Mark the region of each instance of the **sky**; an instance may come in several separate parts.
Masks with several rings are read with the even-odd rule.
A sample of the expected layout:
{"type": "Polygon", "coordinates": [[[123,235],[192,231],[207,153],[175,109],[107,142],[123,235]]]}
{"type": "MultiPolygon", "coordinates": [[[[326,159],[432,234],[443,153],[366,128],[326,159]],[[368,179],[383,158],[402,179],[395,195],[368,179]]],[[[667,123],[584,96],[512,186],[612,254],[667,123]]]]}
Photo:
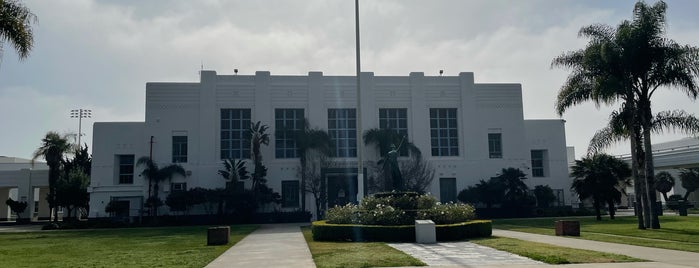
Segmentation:
{"type": "MultiPolygon", "coordinates": [[[[321,71],[328,75],[355,75],[354,0],[189,1],[142,0],[24,0],[26,4],[39,19],[34,26],[35,46],[28,59],[20,61],[10,45],[4,44],[0,68],[0,155],[30,158],[46,132],[77,133],[79,121],[69,116],[72,109],[92,109],[93,117],[82,121],[83,142],[92,143],[92,122],[143,121],[145,116],[145,82],[197,82],[200,68],[215,70],[220,74],[231,74],[236,67],[243,75],[265,70],[275,74],[305,75],[310,71],[321,71]]],[[[567,70],[550,68],[551,60],[564,52],[583,48],[587,41],[577,36],[580,27],[600,23],[615,26],[632,16],[633,0],[606,1],[544,0],[513,1],[509,0],[362,0],[360,4],[360,21],[362,70],[381,75],[407,75],[411,72],[423,72],[427,75],[438,75],[438,70],[444,70],[444,75],[456,75],[460,72],[474,72],[476,83],[522,83],[525,119],[559,119],[553,108],[556,95],[568,74],[567,70]]],[[[605,125],[609,114],[616,108],[584,104],[572,108],[564,114],[567,145],[575,147],[577,157],[583,156],[592,135],[605,125]]],[[[679,43],[699,46],[699,21],[696,17],[699,0],[668,0],[667,36],[679,43]]],[[[668,88],[653,97],[653,111],[681,109],[699,116],[699,104],[677,90],[668,88]]],[[[677,132],[654,136],[653,143],[687,137],[677,132]]],[[[608,149],[608,154],[628,153],[628,144],[621,143],[608,149]]]]}

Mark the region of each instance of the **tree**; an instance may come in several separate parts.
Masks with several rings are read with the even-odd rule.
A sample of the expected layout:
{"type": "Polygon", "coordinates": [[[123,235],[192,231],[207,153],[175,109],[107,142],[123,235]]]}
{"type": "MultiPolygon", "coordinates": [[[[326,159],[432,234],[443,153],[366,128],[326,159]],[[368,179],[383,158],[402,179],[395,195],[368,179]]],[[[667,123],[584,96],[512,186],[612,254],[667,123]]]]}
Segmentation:
{"type": "Polygon", "coordinates": [[[145,203],[151,208],[151,215],[157,217],[157,208],[162,205],[162,200],[158,197],[159,193],[159,183],[171,179],[173,176],[178,175],[186,177],[186,171],[181,165],[173,164],[160,168],[151,158],[143,156],[137,160],[137,166],[143,166],[145,167],[139,176],[145,177],[149,182],[149,195],[145,203]]]}
{"type": "Polygon", "coordinates": [[[6,201],[6,205],[10,207],[11,210],[17,214],[17,222],[21,222],[21,214],[26,210],[27,206],[27,202],[22,202],[16,201],[10,198],[9,197],[6,201]]]}
{"type": "Polygon", "coordinates": [[[327,155],[318,151],[315,151],[305,155],[311,159],[305,162],[306,167],[299,168],[299,177],[305,178],[301,186],[304,193],[308,193],[312,194],[315,202],[316,212],[316,219],[319,220],[324,218],[324,206],[327,201],[327,194],[325,190],[325,184],[321,172],[322,168],[326,167],[328,163],[327,159],[327,155]]]}
{"type": "Polygon", "coordinates": [[[496,204],[502,204],[506,190],[504,185],[500,179],[492,178],[487,181],[481,180],[474,186],[470,186],[460,191],[457,197],[459,200],[465,203],[472,203],[474,204],[479,202],[485,204],[488,209],[492,208],[496,204]]]}
{"type": "Polygon", "coordinates": [[[34,152],[32,160],[32,166],[37,158],[44,158],[49,168],[49,192],[47,198],[50,208],[53,213],[54,222],[58,220],[58,213],[56,201],[56,183],[61,175],[61,168],[64,155],[68,153],[72,147],[66,135],[59,135],[57,132],[49,131],[42,140],[42,145],[34,152]]]}
{"type": "Polygon", "coordinates": [[[72,217],[72,212],[79,209],[89,207],[89,193],[86,191],[90,181],[89,177],[83,172],[81,168],[75,167],[67,174],[63,176],[58,180],[56,188],[57,205],[66,208],[68,218],[72,217]]]}
{"type": "Polygon", "coordinates": [[[32,28],[32,23],[36,23],[37,20],[35,15],[23,4],[16,0],[5,0],[0,2],[0,48],[7,42],[11,43],[21,60],[27,58],[34,45],[34,40],[32,28]]]}
{"type": "Polygon", "coordinates": [[[400,171],[402,175],[406,190],[421,193],[426,193],[432,183],[434,177],[435,171],[431,164],[418,155],[413,154],[406,160],[400,161],[399,164],[400,171]]]}
{"type": "Polygon", "coordinates": [[[609,207],[610,218],[614,220],[614,203],[620,201],[624,185],[629,183],[625,180],[631,175],[631,171],[627,164],[620,160],[611,156],[604,154],[598,154],[590,157],[586,157],[581,160],[576,160],[571,173],[574,178],[571,189],[576,192],[581,200],[592,199],[593,205],[595,209],[597,220],[601,220],[601,207],[606,203],[609,207]]]}
{"type": "Polygon", "coordinates": [[[236,188],[238,183],[250,179],[250,176],[245,165],[245,162],[241,159],[237,160],[229,159],[223,159],[224,170],[218,170],[218,174],[222,176],[226,182],[226,189],[236,192],[245,190],[236,188]]]}
{"type": "MultiPolygon", "coordinates": [[[[316,159],[315,156],[320,157],[326,156],[330,154],[331,140],[329,134],[323,130],[315,128],[311,128],[307,120],[303,119],[303,129],[292,131],[292,137],[296,144],[296,152],[300,162],[300,172],[301,184],[305,189],[305,185],[309,185],[307,181],[309,178],[305,176],[315,171],[307,171],[309,161],[322,160],[320,159],[316,159]]],[[[301,210],[304,211],[306,210],[305,194],[302,194],[301,199],[301,210]]],[[[314,195],[317,204],[318,200],[318,196],[314,195]]],[[[320,218],[320,213],[316,215],[320,218]]],[[[309,184],[313,185],[314,181],[309,184]]]]}
{"type": "Polygon", "coordinates": [[[699,168],[688,168],[686,169],[682,169],[679,175],[681,181],[682,187],[686,189],[686,192],[683,198],[686,201],[690,194],[698,189],[699,189],[699,168]]]}
{"type": "Polygon", "coordinates": [[[260,121],[256,121],[258,122],[252,123],[248,131],[250,139],[251,149],[252,158],[254,166],[254,170],[252,174],[252,188],[253,192],[258,193],[260,185],[265,184],[266,180],[267,168],[263,165],[261,152],[260,150],[262,145],[269,145],[269,134],[265,132],[267,131],[268,127],[267,125],[262,125],[260,121]]]}
{"type": "Polygon", "coordinates": [[[366,145],[374,145],[382,159],[377,162],[382,168],[382,172],[384,179],[384,190],[389,191],[398,188],[403,188],[404,184],[400,168],[397,161],[397,156],[406,156],[411,155],[419,160],[421,157],[421,152],[412,142],[408,141],[406,136],[402,135],[393,129],[388,128],[380,129],[374,128],[366,131],[363,136],[364,141],[366,145]],[[388,154],[392,152],[398,149],[397,154],[388,154]]]}
{"type": "Polygon", "coordinates": [[[515,168],[509,167],[511,168],[502,169],[501,174],[500,174],[494,178],[497,181],[502,184],[505,192],[503,198],[503,205],[514,207],[521,203],[527,196],[528,188],[524,181],[526,179],[526,174],[520,170],[515,168]]]}
{"type": "Polygon", "coordinates": [[[667,203],[668,199],[667,193],[673,188],[675,184],[675,180],[673,176],[668,172],[667,171],[663,171],[658,173],[655,176],[656,181],[655,179],[654,189],[661,193],[663,195],[665,202],[666,200],[667,203]]]}
{"type": "MultiPolygon", "coordinates": [[[[652,122],[651,97],[658,88],[669,86],[681,89],[691,98],[696,99],[698,92],[696,78],[699,74],[699,55],[697,47],[681,46],[665,37],[666,24],[665,19],[666,3],[659,1],[651,7],[640,1],[634,7],[633,21],[624,21],[615,29],[607,25],[595,25],[584,27],[580,30],[580,35],[591,39],[585,49],[564,54],[555,59],[552,65],[571,68],[573,71],[559,93],[557,108],[560,115],[569,107],[591,99],[598,105],[602,103],[611,104],[621,100],[624,119],[630,138],[632,157],[632,172],[642,171],[634,176],[637,204],[642,203],[639,197],[643,191],[645,204],[644,211],[651,228],[660,228],[657,213],[653,207],[655,196],[650,190],[654,175],[651,145],[652,122]],[[644,149],[643,163],[638,159],[639,147],[644,149]],[[641,182],[640,174],[645,177],[641,182]]],[[[647,227],[639,213],[639,229],[647,227]]]]}
{"type": "Polygon", "coordinates": [[[552,189],[552,188],[547,185],[537,185],[536,187],[535,185],[533,192],[537,202],[538,207],[547,208],[549,207],[551,203],[557,199],[557,198],[552,189]]]}

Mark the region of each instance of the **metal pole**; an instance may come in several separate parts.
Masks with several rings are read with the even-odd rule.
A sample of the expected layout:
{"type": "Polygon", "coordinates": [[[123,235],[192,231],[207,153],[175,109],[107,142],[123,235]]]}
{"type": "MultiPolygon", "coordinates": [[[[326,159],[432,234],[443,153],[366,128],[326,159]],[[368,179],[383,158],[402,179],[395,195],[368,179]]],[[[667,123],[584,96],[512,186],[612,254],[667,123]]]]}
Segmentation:
{"type": "Polygon", "coordinates": [[[83,116],[83,109],[79,109],[79,124],[78,141],[78,148],[80,148],[81,144],[81,120],[83,116]]]}
{"type": "Polygon", "coordinates": [[[361,91],[360,76],[361,72],[360,55],[359,7],[359,0],[355,0],[355,6],[356,50],[356,82],[357,86],[356,91],[356,118],[357,157],[357,164],[358,172],[357,179],[358,181],[357,198],[359,202],[364,196],[364,185],[363,162],[363,139],[362,134],[361,91]]]}

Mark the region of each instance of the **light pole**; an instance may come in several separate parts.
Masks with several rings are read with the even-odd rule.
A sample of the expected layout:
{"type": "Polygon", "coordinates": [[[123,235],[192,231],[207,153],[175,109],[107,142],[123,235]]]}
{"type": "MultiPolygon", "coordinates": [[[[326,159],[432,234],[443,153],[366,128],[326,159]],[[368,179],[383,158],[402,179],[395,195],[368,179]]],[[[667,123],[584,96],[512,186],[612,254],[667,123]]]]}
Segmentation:
{"type": "Polygon", "coordinates": [[[363,139],[362,135],[361,104],[361,96],[360,75],[361,71],[360,56],[360,45],[359,22],[359,0],[355,0],[355,7],[356,51],[356,82],[357,86],[356,91],[356,114],[357,118],[356,120],[357,124],[356,128],[357,144],[357,156],[358,164],[357,162],[358,173],[357,178],[358,182],[357,189],[359,202],[364,196],[364,184],[363,161],[363,139]]]}
{"type": "Polygon", "coordinates": [[[81,143],[81,138],[82,134],[81,129],[81,124],[82,118],[91,118],[92,116],[92,111],[89,109],[73,109],[75,110],[71,110],[70,115],[71,118],[78,118],[79,120],[79,130],[77,136],[78,134],[78,145],[80,149],[81,143]]]}

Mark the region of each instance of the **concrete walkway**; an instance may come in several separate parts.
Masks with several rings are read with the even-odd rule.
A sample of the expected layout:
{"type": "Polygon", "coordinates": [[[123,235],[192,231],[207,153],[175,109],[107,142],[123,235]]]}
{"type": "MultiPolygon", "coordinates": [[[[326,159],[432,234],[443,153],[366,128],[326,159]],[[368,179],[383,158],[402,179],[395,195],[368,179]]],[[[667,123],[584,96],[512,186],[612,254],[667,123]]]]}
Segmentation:
{"type": "Polygon", "coordinates": [[[646,247],[622,244],[603,242],[556,236],[544,235],[493,229],[493,236],[508,237],[523,240],[543,243],[567,247],[619,254],[669,265],[663,267],[699,267],[699,253],[646,247]]]}
{"type": "Polygon", "coordinates": [[[300,229],[300,225],[307,225],[308,223],[303,224],[279,224],[261,225],[260,228],[248,235],[205,267],[217,268],[222,267],[247,267],[260,268],[283,267],[316,267],[312,259],[312,256],[303,236],[300,229]]]}

